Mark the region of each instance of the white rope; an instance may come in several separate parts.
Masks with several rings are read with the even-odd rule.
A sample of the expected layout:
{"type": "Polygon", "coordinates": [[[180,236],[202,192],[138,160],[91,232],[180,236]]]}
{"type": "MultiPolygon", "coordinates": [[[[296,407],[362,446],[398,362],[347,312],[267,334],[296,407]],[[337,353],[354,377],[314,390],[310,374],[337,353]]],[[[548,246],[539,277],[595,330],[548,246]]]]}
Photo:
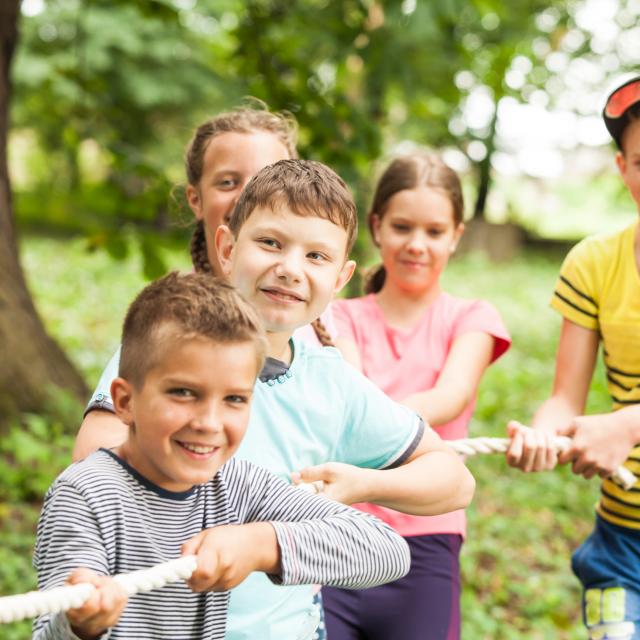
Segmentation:
{"type": "MultiPolygon", "coordinates": [[[[482,437],[455,440],[445,440],[446,444],[459,454],[471,456],[480,454],[503,453],[507,451],[511,440],[507,438],[483,437],[482,437]]],[[[630,470],[623,466],[619,466],[610,477],[615,483],[627,490],[631,489],[635,485],[637,478],[630,470]]],[[[565,436],[556,436],[552,441],[558,453],[563,452],[571,446],[571,439],[565,436]]]]}
{"type": "MultiPolygon", "coordinates": [[[[28,593],[0,598],[0,624],[13,622],[46,614],[54,614],[78,607],[88,600],[95,588],[92,584],[85,583],[59,587],[43,591],[33,591],[28,593]]],[[[197,567],[196,556],[189,555],[145,569],[114,576],[129,596],[159,588],[169,583],[188,579],[197,567]]]]}

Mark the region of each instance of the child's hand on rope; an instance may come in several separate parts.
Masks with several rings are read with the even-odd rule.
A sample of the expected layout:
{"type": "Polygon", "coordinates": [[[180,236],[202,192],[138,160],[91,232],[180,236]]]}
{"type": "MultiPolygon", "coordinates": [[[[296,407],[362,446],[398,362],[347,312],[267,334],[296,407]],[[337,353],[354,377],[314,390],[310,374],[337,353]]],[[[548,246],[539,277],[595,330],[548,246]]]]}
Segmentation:
{"type": "Polygon", "coordinates": [[[128,597],[123,587],[111,577],[100,575],[89,569],[80,568],[73,571],[69,577],[66,584],[71,585],[83,583],[91,583],[96,589],[82,606],[67,611],[66,615],[72,629],[77,636],[83,640],[91,640],[100,636],[108,629],[117,623],[127,604],[128,597]]]}
{"type": "Polygon", "coordinates": [[[525,472],[534,472],[554,469],[558,462],[558,456],[556,448],[553,442],[554,435],[540,429],[528,427],[516,421],[510,421],[507,426],[508,434],[511,442],[506,453],[506,458],[509,465],[520,469],[525,472]]]}
{"type": "Polygon", "coordinates": [[[274,527],[267,522],[258,522],[241,525],[224,525],[204,530],[182,545],[182,555],[196,555],[198,567],[186,582],[194,592],[227,590],[239,585],[252,571],[261,571],[272,574],[280,574],[280,552],[274,527]]]}
{"type": "Polygon", "coordinates": [[[625,461],[635,444],[633,436],[617,426],[615,413],[575,417],[568,425],[558,430],[558,434],[572,438],[572,446],[559,456],[559,461],[563,464],[571,462],[573,472],[581,475],[588,479],[596,475],[603,477],[609,477],[625,461]]]}
{"type": "Polygon", "coordinates": [[[363,502],[367,500],[366,495],[367,484],[366,475],[372,471],[347,464],[335,462],[331,462],[305,468],[291,474],[292,484],[297,485],[306,483],[312,486],[315,492],[343,504],[350,505],[356,502],[363,502]]]}

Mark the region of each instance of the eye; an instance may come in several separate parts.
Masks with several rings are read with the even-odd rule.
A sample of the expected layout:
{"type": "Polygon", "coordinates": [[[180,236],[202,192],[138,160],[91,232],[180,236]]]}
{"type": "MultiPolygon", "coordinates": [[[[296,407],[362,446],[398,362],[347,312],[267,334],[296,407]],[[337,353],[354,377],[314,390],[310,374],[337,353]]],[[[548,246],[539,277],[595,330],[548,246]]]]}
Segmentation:
{"type": "Polygon", "coordinates": [[[428,229],[428,234],[432,237],[436,238],[441,236],[443,234],[443,230],[441,229],[428,229]]]}
{"type": "Polygon", "coordinates": [[[191,389],[180,387],[172,388],[166,392],[170,395],[179,398],[191,398],[196,396],[195,392],[191,389]]]}
{"type": "Polygon", "coordinates": [[[236,405],[243,405],[248,403],[250,398],[247,396],[239,394],[231,394],[226,396],[225,397],[225,402],[236,405]]]}
{"type": "Polygon", "coordinates": [[[325,254],[318,252],[311,252],[307,254],[307,257],[311,259],[312,260],[320,262],[324,261],[328,261],[330,259],[325,254]]]}
{"type": "Polygon", "coordinates": [[[274,248],[280,248],[280,243],[276,240],[272,238],[266,237],[262,238],[258,238],[257,242],[267,247],[274,248]]]}
{"type": "Polygon", "coordinates": [[[410,231],[410,226],[405,224],[399,223],[393,223],[391,228],[400,233],[406,233],[410,231]]]}
{"type": "Polygon", "coordinates": [[[226,177],[216,181],[215,186],[222,190],[231,190],[237,187],[239,182],[236,178],[226,177]]]}

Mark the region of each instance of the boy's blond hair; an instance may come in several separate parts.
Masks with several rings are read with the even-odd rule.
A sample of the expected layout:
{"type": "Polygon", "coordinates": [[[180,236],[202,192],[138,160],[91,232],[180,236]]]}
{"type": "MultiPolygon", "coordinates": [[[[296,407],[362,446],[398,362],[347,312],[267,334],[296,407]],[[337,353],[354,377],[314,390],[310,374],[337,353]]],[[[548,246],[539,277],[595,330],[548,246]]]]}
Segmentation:
{"type": "Polygon", "coordinates": [[[145,287],[130,305],[123,324],[119,375],[138,388],[142,386],[147,373],[154,367],[162,356],[163,346],[168,343],[196,338],[205,338],[217,343],[253,342],[256,350],[256,376],[262,367],[266,349],[265,334],[255,310],[232,286],[209,274],[190,273],[185,275],[173,272],[145,287]]]}
{"type": "Polygon", "coordinates": [[[328,220],[344,229],[348,236],[346,255],[350,252],[357,234],[357,213],[355,203],[347,185],[335,172],[325,165],[315,161],[292,159],[287,159],[275,163],[262,169],[252,178],[243,191],[232,214],[229,225],[232,232],[236,238],[242,226],[256,208],[265,207],[275,210],[283,204],[297,215],[319,217],[328,220]]]}

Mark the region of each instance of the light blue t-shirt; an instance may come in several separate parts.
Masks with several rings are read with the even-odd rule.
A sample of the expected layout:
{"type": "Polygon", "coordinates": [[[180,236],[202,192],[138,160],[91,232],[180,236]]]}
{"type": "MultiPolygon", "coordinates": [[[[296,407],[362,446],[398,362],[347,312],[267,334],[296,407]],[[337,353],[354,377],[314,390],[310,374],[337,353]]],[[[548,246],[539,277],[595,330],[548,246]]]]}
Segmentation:
{"type": "MultiPolygon", "coordinates": [[[[291,471],[330,461],[342,462],[362,467],[382,469],[400,465],[415,449],[423,435],[424,425],[414,412],[388,398],[382,391],[345,361],[336,349],[325,347],[317,348],[293,338],[294,357],[290,367],[281,375],[256,382],[249,427],[236,456],[260,465],[289,480],[291,471]]],[[[274,586],[263,574],[254,573],[232,591],[226,636],[228,640],[306,640],[314,628],[315,614],[312,604],[311,586],[293,587],[274,586]]],[[[110,381],[117,375],[118,353],[103,373],[89,407],[111,409],[110,381]]]]}

